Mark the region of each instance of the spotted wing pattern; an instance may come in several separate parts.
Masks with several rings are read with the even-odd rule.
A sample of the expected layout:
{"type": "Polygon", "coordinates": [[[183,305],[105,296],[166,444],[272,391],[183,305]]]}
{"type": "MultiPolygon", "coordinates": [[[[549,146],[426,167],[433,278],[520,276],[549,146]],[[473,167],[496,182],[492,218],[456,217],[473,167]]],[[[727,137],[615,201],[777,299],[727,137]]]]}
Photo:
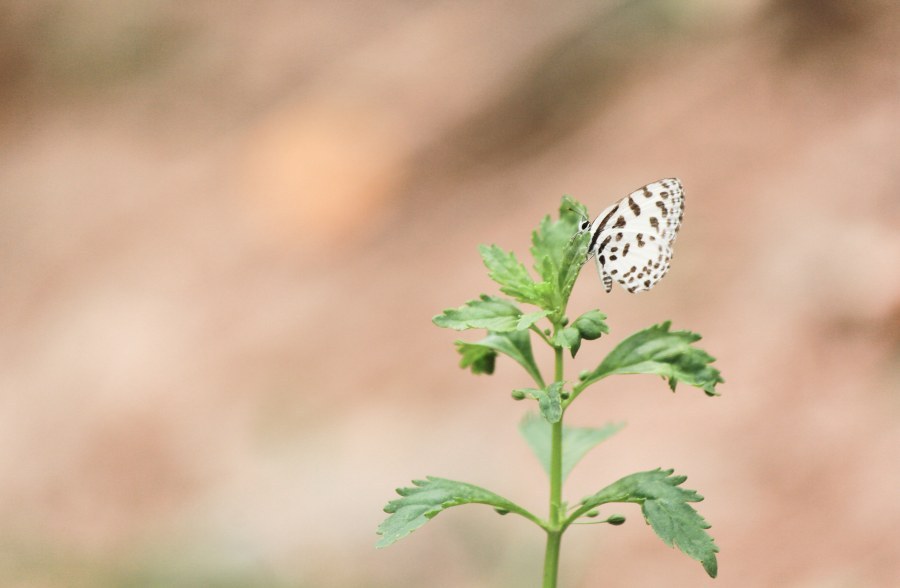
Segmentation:
{"type": "Polygon", "coordinates": [[[673,253],[673,244],[682,221],[684,209],[684,198],[682,186],[678,179],[668,178],[651,183],[633,192],[601,213],[591,225],[590,230],[592,235],[587,256],[594,256],[605,291],[610,292],[614,280],[630,292],[648,291],[667,273],[673,253]]]}

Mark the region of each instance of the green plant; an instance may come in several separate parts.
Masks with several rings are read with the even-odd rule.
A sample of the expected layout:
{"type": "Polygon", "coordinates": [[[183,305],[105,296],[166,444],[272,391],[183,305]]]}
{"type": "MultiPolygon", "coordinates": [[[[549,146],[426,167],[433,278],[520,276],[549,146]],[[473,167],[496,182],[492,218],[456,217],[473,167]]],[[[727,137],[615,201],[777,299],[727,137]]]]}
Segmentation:
{"type": "MultiPolygon", "coordinates": [[[[667,545],[674,546],[701,563],[709,576],[717,576],[716,544],[706,530],[710,527],[690,504],[703,500],[695,491],[680,487],[686,478],[661,469],[630,474],[571,506],[562,500],[563,481],[582,456],[599,443],[617,432],[622,425],[610,424],[600,428],[577,428],[564,425],[564,416],[578,397],[590,386],[610,376],[620,374],[656,374],[667,380],[673,392],[680,381],[716,397],[716,384],[723,382],[719,371],[710,365],[715,358],[693,345],[701,336],[687,331],[671,331],[669,322],[652,326],[623,339],[593,370],[584,372],[572,383],[564,378],[564,355],[567,350],[574,357],[584,341],[596,340],[609,332],[604,313],[592,309],[570,322],[565,311],[574,284],[587,255],[590,232],[578,232],[579,221],[587,215],[583,205],[564,196],[557,222],[546,216],[533,234],[531,251],[540,280],[535,281],[518,258],[494,245],[481,247],[481,255],[492,279],[500,285],[500,291],[519,302],[538,307],[534,312],[525,312],[510,299],[484,295],[458,308],[446,310],[432,320],[438,326],[457,330],[486,329],[487,336],[475,342],[456,341],[461,366],[477,374],[493,374],[497,355],[505,355],[517,362],[533,378],[535,387],[512,391],[516,400],[535,399],[540,416],[527,414],[519,429],[549,474],[549,513],[543,519],[510,500],[471,484],[434,477],[413,481],[413,486],[398,489],[399,498],[388,503],[384,510],[390,515],[379,527],[377,548],[392,544],[450,507],[473,503],[490,505],[501,514],[516,513],[541,527],[547,536],[543,573],[543,588],[556,587],[561,539],[568,527],[585,517],[596,518],[599,507],[612,503],[639,503],[646,522],[667,545]],[[553,380],[546,380],[532,353],[532,336],[551,347],[554,353],[553,380]],[[540,321],[549,321],[550,328],[541,329],[540,321]]],[[[619,525],[626,520],[615,513],[598,522],[619,525]]]]}

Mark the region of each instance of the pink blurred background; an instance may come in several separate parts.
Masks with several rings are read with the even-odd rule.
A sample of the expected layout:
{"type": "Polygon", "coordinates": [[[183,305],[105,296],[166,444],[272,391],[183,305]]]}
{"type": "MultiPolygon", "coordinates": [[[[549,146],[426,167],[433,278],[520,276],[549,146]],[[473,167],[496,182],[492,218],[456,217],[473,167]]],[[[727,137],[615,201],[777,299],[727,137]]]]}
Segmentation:
{"type": "Polygon", "coordinates": [[[0,6],[0,583],[4,586],[173,586],[482,587],[538,585],[544,536],[527,522],[476,506],[450,510],[388,550],[374,551],[375,531],[394,488],[431,473],[485,486],[543,514],[548,500],[544,474],[515,429],[527,406],[510,400],[509,390],[529,383],[516,365],[501,358],[496,375],[476,377],[458,369],[452,333],[430,325],[432,315],[494,288],[480,263],[476,245],[493,242],[526,256],[530,229],[569,192],[596,212],[640,185],[673,174],[686,185],[686,214],[670,275],[648,294],[605,293],[590,267],[576,285],[571,313],[598,307],[610,316],[611,336],[583,347],[569,373],[594,366],[618,339],[662,319],[700,333],[727,381],[716,400],[686,386],[673,395],[657,378],[637,376],[608,381],[582,396],[568,419],[579,426],[626,420],[627,429],[588,455],[568,480],[565,496],[574,501],[633,471],[672,466],[707,498],[699,507],[720,547],[720,578],[709,581],[699,564],[664,546],[628,504],[626,525],[574,528],[563,542],[561,587],[866,587],[899,585],[900,562],[900,11],[892,0],[463,2],[116,2],[5,0],[0,6]]]}

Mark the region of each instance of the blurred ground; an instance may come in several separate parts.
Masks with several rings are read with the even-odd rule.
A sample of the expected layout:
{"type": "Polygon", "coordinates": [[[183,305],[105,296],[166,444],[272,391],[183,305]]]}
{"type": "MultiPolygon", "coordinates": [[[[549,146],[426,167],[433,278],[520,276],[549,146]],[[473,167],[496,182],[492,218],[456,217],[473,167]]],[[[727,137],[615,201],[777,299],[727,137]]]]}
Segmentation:
{"type": "MultiPolygon", "coordinates": [[[[648,295],[605,294],[591,271],[579,280],[570,309],[600,308],[610,316],[611,342],[661,319],[700,332],[727,380],[717,400],[685,388],[673,396],[653,378],[632,378],[585,396],[571,420],[586,425],[626,419],[630,426],[585,459],[565,488],[573,501],[632,471],[673,466],[708,498],[700,506],[721,549],[719,588],[895,586],[899,576],[900,480],[900,12],[890,0],[506,2],[115,2],[7,0],[0,4],[0,573],[3,586],[536,586],[544,543],[537,529],[476,507],[451,511],[386,551],[374,551],[375,530],[393,488],[428,474],[472,481],[541,511],[546,501],[543,474],[515,430],[525,406],[509,401],[508,390],[526,382],[504,361],[495,376],[476,378],[457,369],[451,334],[430,325],[431,316],[492,288],[478,260],[476,244],[492,241],[525,255],[530,229],[569,192],[596,211],[645,182],[676,174],[687,188],[687,210],[671,274],[648,295]]],[[[712,586],[698,564],[663,546],[631,509],[624,527],[574,529],[563,544],[563,586],[712,586]]],[[[612,344],[586,345],[572,369],[589,368],[612,344]]]]}

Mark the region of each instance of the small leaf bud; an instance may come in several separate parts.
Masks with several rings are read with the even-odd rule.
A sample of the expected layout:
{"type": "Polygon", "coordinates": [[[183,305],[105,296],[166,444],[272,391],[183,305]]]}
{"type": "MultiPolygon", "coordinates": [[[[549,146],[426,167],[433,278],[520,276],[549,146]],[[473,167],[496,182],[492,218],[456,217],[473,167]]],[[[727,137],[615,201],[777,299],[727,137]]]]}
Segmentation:
{"type": "Polygon", "coordinates": [[[518,400],[523,400],[526,396],[525,392],[521,390],[513,390],[511,393],[512,398],[515,400],[520,401],[518,400]]]}
{"type": "Polygon", "coordinates": [[[563,326],[567,326],[569,323],[569,318],[565,316],[563,316],[560,321],[560,324],[563,326]]]}
{"type": "Polygon", "coordinates": [[[595,509],[588,512],[583,516],[587,517],[592,518],[599,516],[599,511],[595,509]]]}
{"type": "Polygon", "coordinates": [[[499,515],[503,516],[509,513],[509,510],[500,508],[496,508],[494,509],[499,515]]]}
{"type": "Polygon", "coordinates": [[[607,519],[607,522],[612,525],[617,526],[622,525],[627,520],[624,516],[616,514],[611,516],[607,519]]]}
{"type": "Polygon", "coordinates": [[[587,379],[590,374],[591,373],[587,370],[583,370],[579,373],[578,377],[580,381],[583,381],[587,379]]]}
{"type": "Polygon", "coordinates": [[[566,400],[570,397],[570,393],[567,391],[562,391],[560,394],[561,399],[566,400]]]}

